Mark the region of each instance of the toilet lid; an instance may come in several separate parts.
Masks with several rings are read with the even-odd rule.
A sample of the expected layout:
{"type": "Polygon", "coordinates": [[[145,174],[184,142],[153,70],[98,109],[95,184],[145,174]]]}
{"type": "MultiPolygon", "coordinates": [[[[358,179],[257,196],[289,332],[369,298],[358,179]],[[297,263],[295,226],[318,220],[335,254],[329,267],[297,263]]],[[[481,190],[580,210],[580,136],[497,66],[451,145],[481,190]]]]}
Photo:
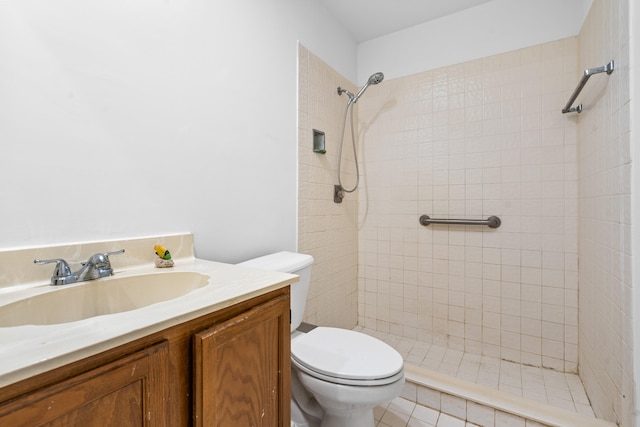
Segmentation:
{"type": "Polygon", "coordinates": [[[403,360],[401,355],[394,349],[385,343],[375,338],[359,332],[342,329],[326,327],[318,327],[293,340],[291,344],[292,359],[296,364],[322,375],[338,379],[357,380],[382,380],[388,378],[390,382],[397,380],[398,375],[403,373],[403,360]]]}

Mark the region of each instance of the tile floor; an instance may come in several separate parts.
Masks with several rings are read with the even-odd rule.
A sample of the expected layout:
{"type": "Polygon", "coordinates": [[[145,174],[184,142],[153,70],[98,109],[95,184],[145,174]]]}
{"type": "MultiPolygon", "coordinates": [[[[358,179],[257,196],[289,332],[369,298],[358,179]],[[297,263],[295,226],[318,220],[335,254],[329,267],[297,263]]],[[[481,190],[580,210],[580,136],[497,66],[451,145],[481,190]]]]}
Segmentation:
{"type": "Polygon", "coordinates": [[[474,424],[458,419],[446,414],[442,414],[435,410],[415,403],[402,398],[398,398],[387,404],[377,407],[374,411],[375,423],[376,427],[479,427],[474,424]]]}
{"type": "MultiPolygon", "coordinates": [[[[494,358],[459,351],[436,345],[429,344],[357,327],[356,329],[385,341],[401,353],[406,362],[493,388],[557,407],[577,412],[587,416],[594,417],[588,398],[578,375],[563,373],[547,369],[522,365],[494,358]]],[[[449,426],[464,426],[464,424],[445,424],[449,426]]]]}

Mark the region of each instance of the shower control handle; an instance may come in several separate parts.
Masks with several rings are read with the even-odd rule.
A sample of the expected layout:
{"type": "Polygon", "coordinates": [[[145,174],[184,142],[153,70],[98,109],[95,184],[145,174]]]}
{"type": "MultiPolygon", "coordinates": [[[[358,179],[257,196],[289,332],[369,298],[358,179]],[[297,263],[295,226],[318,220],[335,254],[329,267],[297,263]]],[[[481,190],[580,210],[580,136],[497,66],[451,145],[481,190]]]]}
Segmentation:
{"type": "Polygon", "coordinates": [[[345,192],[342,186],[338,185],[334,185],[334,202],[337,203],[342,203],[342,201],[345,196],[345,192]]]}

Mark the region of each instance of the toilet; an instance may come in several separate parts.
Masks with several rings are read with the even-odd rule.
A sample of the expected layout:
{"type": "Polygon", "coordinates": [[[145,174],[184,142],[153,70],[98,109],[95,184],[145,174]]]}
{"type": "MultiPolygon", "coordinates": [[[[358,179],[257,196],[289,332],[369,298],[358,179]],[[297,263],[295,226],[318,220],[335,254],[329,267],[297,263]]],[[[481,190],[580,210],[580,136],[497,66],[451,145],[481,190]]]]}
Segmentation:
{"type": "Polygon", "coordinates": [[[242,262],[239,266],[297,274],[300,278],[299,282],[291,285],[291,366],[292,370],[291,401],[292,427],[374,427],[373,409],[380,404],[390,401],[399,396],[404,386],[404,363],[401,355],[394,349],[382,341],[362,333],[345,329],[318,326],[304,332],[298,329],[302,323],[310,281],[313,259],[310,255],[288,252],[279,252],[242,262]]]}

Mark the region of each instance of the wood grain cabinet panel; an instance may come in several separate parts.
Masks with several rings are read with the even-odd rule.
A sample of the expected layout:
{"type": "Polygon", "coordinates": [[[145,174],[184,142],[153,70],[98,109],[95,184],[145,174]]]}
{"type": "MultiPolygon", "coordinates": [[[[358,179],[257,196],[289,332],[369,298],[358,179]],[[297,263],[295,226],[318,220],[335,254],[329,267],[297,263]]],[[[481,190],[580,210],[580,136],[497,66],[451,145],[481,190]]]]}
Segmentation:
{"type": "Polygon", "coordinates": [[[166,427],[168,388],[168,344],[164,342],[49,387],[28,394],[0,406],[0,425],[16,427],[67,427],[71,426],[86,427],[114,427],[129,426],[166,427]]]}
{"type": "Polygon", "coordinates": [[[194,414],[196,427],[273,427],[290,425],[290,341],[289,306],[288,298],[281,297],[263,304],[194,335],[194,414]]]}

